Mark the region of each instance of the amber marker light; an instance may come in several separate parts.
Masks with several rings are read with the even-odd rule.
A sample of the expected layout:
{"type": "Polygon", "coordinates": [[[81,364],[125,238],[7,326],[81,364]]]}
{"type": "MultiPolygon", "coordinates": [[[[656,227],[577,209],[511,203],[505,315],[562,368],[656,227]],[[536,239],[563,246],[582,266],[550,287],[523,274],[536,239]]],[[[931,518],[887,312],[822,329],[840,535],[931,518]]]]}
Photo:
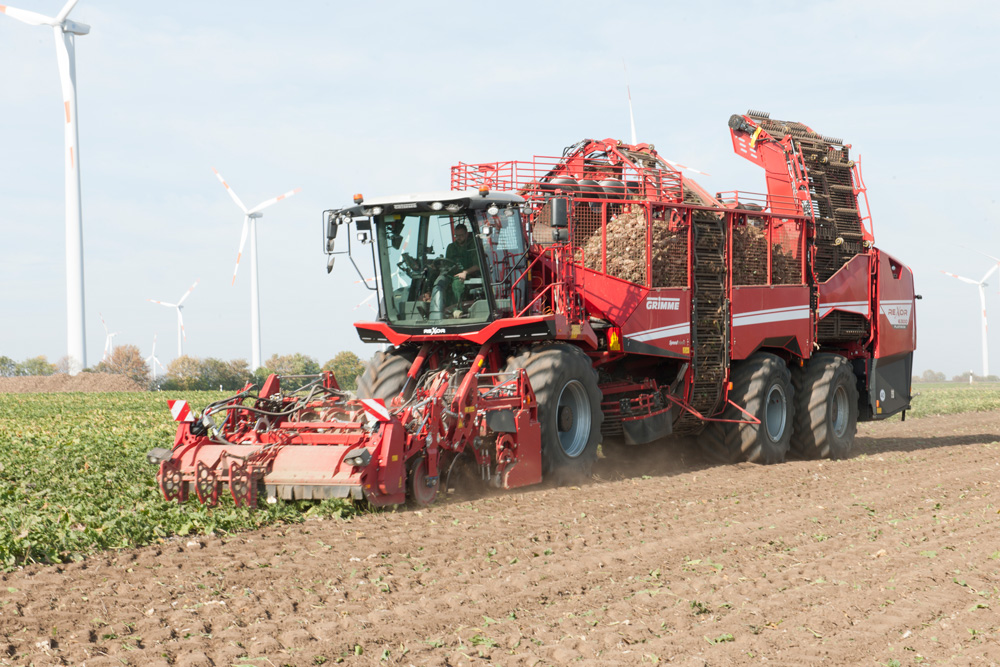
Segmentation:
{"type": "Polygon", "coordinates": [[[609,351],[618,352],[622,351],[621,329],[617,327],[608,328],[607,337],[608,347],[609,351]]]}

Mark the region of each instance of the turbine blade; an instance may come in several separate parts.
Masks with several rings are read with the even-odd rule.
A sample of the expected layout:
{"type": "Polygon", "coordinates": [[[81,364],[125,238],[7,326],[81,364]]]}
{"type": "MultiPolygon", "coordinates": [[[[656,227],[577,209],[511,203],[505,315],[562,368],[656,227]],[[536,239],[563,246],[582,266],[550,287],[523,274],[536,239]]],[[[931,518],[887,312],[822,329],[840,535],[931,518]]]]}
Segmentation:
{"type": "Polygon", "coordinates": [[[301,191],[300,187],[279,196],[265,201],[259,204],[250,210],[249,213],[253,213],[258,212],[282,200],[292,196],[301,191]]]}
{"type": "Polygon", "coordinates": [[[69,0],[63,7],[54,19],[59,23],[62,23],[75,6],[79,0],[69,0]]]}
{"type": "Polygon", "coordinates": [[[108,334],[108,329],[106,325],[106,323],[103,317],[102,313],[99,312],[99,315],[102,322],[102,325],[105,331],[106,335],[108,334]]]}
{"type": "Polygon", "coordinates": [[[193,291],[197,285],[201,281],[198,278],[195,282],[187,291],[178,302],[175,306],[180,307],[183,303],[193,291]]]}
{"type": "Polygon", "coordinates": [[[183,322],[182,309],[178,307],[177,310],[177,314],[183,340],[186,341],[186,333],[183,322]]]}
{"type": "Polygon", "coordinates": [[[164,306],[169,307],[174,307],[176,308],[178,304],[169,303],[160,301],[159,300],[147,299],[147,301],[164,306]]]}
{"type": "Polygon", "coordinates": [[[702,171],[695,168],[684,165],[671,160],[664,159],[664,161],[678,169],[683,170],[689,171],[700,174],[706,176],[710,176],[710,174],[702,171]]]}
{"type": "Polygon", "coordinates": [[[628,99],[631,130],[631,141],[632,145],[637,144],[637,137],[633,112],[632,101],[631,102],[630,88],[627,71],[627,67],[623,57],[623,68],[625,72],[626,83],[628,99]]]}
{"type": "Polygon", "coordinates": [[[0,5],[0,12],[5,14],[30,25],[44,25],[55,26],[62,21],[30,11],[2,5],[0,5]]]}
{"type": "Polygon", "coordinates": [[[950,276],[959,280],[966,283],[979,286],[980,282],[951,273],[944,271],[940,271],[944,274],[950,276]]]}
{"type": "Polygon", "coordinates": [[[231,285],[234,285],[240,262],[248,235],[249,225],[249,215],[244,220],[238,254],[231,285]]]}
{"type": "Polygon", "coordinates": [[[73,116],[76,112],[73,55],[73,35],[62,31],[61,27],[55,26],[54,31],[57,59],[67,132],[65,133],[66,149],[65,159],[71,172],[78,173],[79,165],[79,158],[76,143],[76,133],[69,130],[70,123],[76,120],[73,116]]]}
{"type": "Polygon", "coordinates": [[[220,181],[224,186],[231,197],[244,213],[249,213],[245,206],[239,198],[220,173],[213,167],[212,170],[220,181]]]}
{"type": "Polygon", "coordinates": [[[983,283],[995,272],[1000,268],[1000,263],[993,265],[991,269],[984,275],[981,281],[983,283]]]}
{"type": "Polygon", "coordinates": [[[356,305],[353,310],[356,310],[377,296],[377,293],[373,293],[373,294],[367,297],[356,305]]]}

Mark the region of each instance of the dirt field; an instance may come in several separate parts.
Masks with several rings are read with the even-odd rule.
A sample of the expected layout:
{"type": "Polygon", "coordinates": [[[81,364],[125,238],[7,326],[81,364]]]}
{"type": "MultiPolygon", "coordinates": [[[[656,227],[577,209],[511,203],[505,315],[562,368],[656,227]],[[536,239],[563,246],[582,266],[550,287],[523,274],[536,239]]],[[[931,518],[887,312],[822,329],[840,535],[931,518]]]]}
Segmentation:
{"type": "Polygon", "coordinates": [[[42,393],[65,392],[131,392],[146,391],[146,389],[127,377],[115,374],[86,372],[73,376],[63,373],[46,376],[31,376],[4,378],[0,378],[0,393],[42,393]]]}
{"type": "Polygon", "coordinates": [[[794,461],[778,466],[706,466],[692,451],[664,451],[639,467],[600,460],[592,483],[570,488],[538,488],[341,521],[316,521],[240,535],[172,541],[152,548],[110,554],[67,566],[35,567],[0,577],[0,665],[315,665],[324,664],[453,665],[670,664],[693,665],[833,665],[998,664],[1000,658],[1000,411],[861,426],[858,456],[843,462],[794,461]]]}

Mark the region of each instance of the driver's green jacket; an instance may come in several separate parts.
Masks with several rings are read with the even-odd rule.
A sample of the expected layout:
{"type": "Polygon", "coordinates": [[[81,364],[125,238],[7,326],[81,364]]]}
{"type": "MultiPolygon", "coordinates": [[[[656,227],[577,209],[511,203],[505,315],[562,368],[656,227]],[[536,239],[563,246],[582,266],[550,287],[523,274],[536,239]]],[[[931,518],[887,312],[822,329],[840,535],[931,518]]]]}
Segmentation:
{"type": "Polygon", "coordinates": [[[459,263],[463,270],[478,266],[479,262],[474,240],[470,235],[463,246],[455,242],[451,243],[446,250],[446,258],[459,263]]]}

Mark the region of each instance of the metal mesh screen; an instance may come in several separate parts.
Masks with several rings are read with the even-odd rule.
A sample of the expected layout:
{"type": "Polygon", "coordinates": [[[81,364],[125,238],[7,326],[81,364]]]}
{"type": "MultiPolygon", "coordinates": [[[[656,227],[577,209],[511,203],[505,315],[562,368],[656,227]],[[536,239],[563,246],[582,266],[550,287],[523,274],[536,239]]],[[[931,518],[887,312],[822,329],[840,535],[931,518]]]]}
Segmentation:
{"type": "Polygon", "coordinates": [[[552,205],[550,201],[543,204],[534,218],[532,226],[532,236],[535,243],[545,246],[554,244],[554,228],[551,227],[551,213],[552,205]]]}
{"type": "Polygon", "coordinates": [[[600,203],[593,203],[576,201],[574,205],[572,225],[572,246],[582,252],[582,258],[578,252],[574,252],[574,260],[583,264],[591,269],[596,261],[596,270],[601,270],[601,231],[604,206],[600,203]]]}

